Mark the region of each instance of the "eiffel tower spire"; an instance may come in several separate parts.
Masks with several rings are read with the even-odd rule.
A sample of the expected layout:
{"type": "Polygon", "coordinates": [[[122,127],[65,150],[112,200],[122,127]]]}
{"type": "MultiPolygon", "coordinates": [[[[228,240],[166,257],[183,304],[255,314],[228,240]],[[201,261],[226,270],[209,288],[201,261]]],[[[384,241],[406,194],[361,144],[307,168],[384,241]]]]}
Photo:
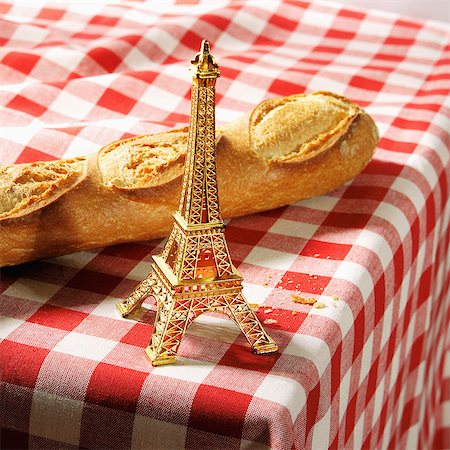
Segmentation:
{"type": "Polygon", "coordinates": [[[182,193],[180,198],[179,215],[190,226],[207,223],[217,225],[223,224],[220,214],[216,174],[215,145],[215,88],[216,80],[220,75],[218,66],[214,58],[209,52],[209,42],[203,39],[200,51],[191,62],[190,70],[193,78],[191,101],[191,118],[182,193]]]}
{"type": "Polygon", "coordinates": [[[174,212],[174,225],[161,255],[153,256],[152,271],[123,302],[116,306],[124,318],[149,295],[154,296],[158,306],[155,324],[150,344],[145,350],[153,365],[169,364],[175,361],[178,348],[185,330],[198,315],[207,311],[217,311],[227,314],[240,327],[256,354],[277,351],[277,346],[265,332],[256,316],[242,295],[242,277],[232,263],[224,233],[224,224],[220,214],[216,169],[215,142],[215,83],[220,74],[217,63],[211,54],[208,41],[203,39],[200,51],[191,62],[190,70],[193,77],[190,126],[182,188],[178,212],[174,212]]]}

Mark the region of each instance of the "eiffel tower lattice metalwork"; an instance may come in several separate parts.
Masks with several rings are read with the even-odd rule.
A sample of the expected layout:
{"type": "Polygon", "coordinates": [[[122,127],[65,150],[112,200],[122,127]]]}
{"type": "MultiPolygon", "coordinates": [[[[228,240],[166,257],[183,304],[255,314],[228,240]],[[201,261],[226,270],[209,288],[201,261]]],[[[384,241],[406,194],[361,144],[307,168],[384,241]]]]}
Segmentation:
{"type": "Polygon", "coordinates": [[[117,305],[118,310],[124,318],[148,296],[153,296],[157,302],[157,314],[150,343],[145,351],[153,365],[169,364],[175,362],[179,345],[183,335],[190,323],[203,312],[216,311],[226,314],[236,323],[245,336],[255,353],[261,354],[277,351],[277,345],[267,334],[253,311],[247,303],[242,292],[242,277],[232,263],[224,234],[224,224],[220,214],[216,170],[215,143],[215,83],[220,74],[216,61],[210,53],[208,41],[203,40],[200,51],[191,62],[191,71],[193,78],[190,125],[182,188],[178,212],[174,212],[174,224],[163,251],[159,256],[153,256],[151,272],[124,301],[117,305]]]}

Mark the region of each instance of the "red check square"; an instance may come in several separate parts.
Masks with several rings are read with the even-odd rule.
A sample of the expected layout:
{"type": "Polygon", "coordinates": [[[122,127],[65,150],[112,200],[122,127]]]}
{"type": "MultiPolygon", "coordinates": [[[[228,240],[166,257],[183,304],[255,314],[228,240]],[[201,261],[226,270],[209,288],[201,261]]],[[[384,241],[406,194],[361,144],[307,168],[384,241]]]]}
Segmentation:
{"type": "Polygon", "coordinates": [[[122,61],[115,53],[110,50],[106,48],[101,47],[97,47],[88,52],[88,55],[100,66],[109,73],[112,73],[122,61]]]}
{"type": "Polygon", "coordinates": [[[244,244],[251,246],[256,245],[262,239],[266,232],[253,229],[252,230],[229,225],[226,229],[226,237],[227,241],[235,243],[244,244]]]}
{"type": "Polygon", "coordinates": [[[243,346],[235,344],[232,344],[219,362],[219,365],[223,365],[261,372],[265,373],[269,373],[280,355],[278,352],[266,354],[267,355],[257,355],[250,351],[247,345],[243,346]]]}
{"type": "Polygon", "coordinates": [[[38,19],[54,20],[56,21],[62,18],[65,13],[66,12],[62,9],[50,8],[46,8],[44,7],[37,16],[38,19]]]}
{"type": "Polygon", "coordinates": [[[118,284],[122,282],[122,278],[108,274],[82,269],[70,280],[66,286],[78,289],[86,290],[101,294],[108,295],[118,284]]]}
{"type": "Polygon", "coordinates": [[[147,324],[141,323],[136,323],[130,331],[126,335],[122,337],[121,342],[128,344],[133,345],[144,348],[148,345],[152,332],[153,327],[147,324]]]}
{"type": "Polygon", "coordinates": [[[148,375],[148,373],[138,371],[100,362],[92,374],[86,393],[86,401],[92,403],[102,406],[134,413],[136,408],[140,393],[144,382],[148,375]]]}
{"type": "Polygon", "coordinates": [[[287,271],[280,281],[277,287],[282,287],[288,290],[299,290],[312,294],[321,295],[323,291],[330,281],[332,277],[323,276],[319,275],[296,272],[287,271]]]}
{"type": "Polygon", "coordinates": [[[322,225],[328,226],[346,228],[352,229],[353,228],[359,228],[363,229],[371,218],[370,214],[358,213],[330,212],[324,220],[322,225]]]}
{"type": "Polygon", "coordinates": [[[2,448],[6,449],[15,450],[21,450],[29,447],[29,437],[28,433],[21,432],[19,431],[11,430],[4,428],[0,428],[0,441],[2,445],[2,448]]]}
{"type": "Polygon", "coordinates": [[[34,387],[42,364],[49,352],[49,350],[10,341],[6,339],[0,342],[0,379],[4,382],[32,388],[34,387]]]}
{"type": "Polygon", "coordinates": [[[1,63],[6,65],[12,68],[25,74],[30,74],[31,71],[35,66],[40,59],[41,58],[37,55],[21,52],[10,52],[2,59],[1,63]]]}
{"type": "Polygon", "coordinates": [[[19,111],[24,112],[34,117],[38,117],[47,111],[47,108],[21,95],[16,95],[6,106],[9,108],[19,111]]]}
{"type": "Polygon", "coordinates": [[[50,161],[55,159],[53,156],[41,151],[28,146],[26,146],[18,158],[17,157],[16,164],[27,163],[37,161],[50,161]]]}
{"type": "MultiPolygon", "coordinates": [[[[304,321],[307,316],[305,313],[297,312],[297,314],[293,315],[291,310],[284,309],[278,308],[267,308],[261,307],[258,312],[258,317],[261,322],[265,328],[272,328],[276,330],[280,330],[292,332],[294,333],[297,332],[301,325],[304,321]],[[266,321],[269,321],[273,320],[277,321],[273,323],[266,323],[266,321]],[[267,313],[264,311],[268,311],[267,313]]],[[[290,293],[286,296],[289,297],[290,293]]],[[[290,301],[289,299],[286,301],[290,301]]]]}
{"type": "Polygon", "coordinates": [[[253,397],[249,395],[221,388],[205,385],[200,385],[195,395],[192,405],[188,426],[213,433],[240,438],[242,434],[244,419],[249,405],[253,397]]]}
{"type": "Polygon", "coordinates": [[[290,20],[289,18],[281,16],[277,14],[273,14],[270,18],[269,23],[276,26],[284,30],[288,30],[292,31],[296,29],[298,25],[298,21],[296,20],[290,20]]]}
{"type": "Polygon", "coordinates": [[[269,88],[270,92],[280,96],[286,96],[303,92],[305,90],[305,86],[287,81],[278,79],[273,81],[273,82],[269,88]]]}
{"type": "Polygon", "coordinates": [[[26,321],[54,328],[70,331],[77,327],[88,315],[88,314],[81,312],[48,304],[45,304],[40,308],[26,321]]]}
{"type": "Polygon", "coordinates": [[[318,257],[316,258],[326,259],[343,260],[352,248],[352,246],[347,244],[339,244],[326,242],[313,239],[310,239],[303,248],[301,252],[301,256],[318,257]]]}
{"type": "Polygon", "coordinates": [[[105,91],[98,101],[97,103],[98,105],[113,111],[123,114],[128,114],[135,105],[137,101],[113,89],[109,88],[105,90],[105,91]]]}
{"type": "Polygon", "coordinates": [[[354,76],[350,81],[350,85],[359,88],[366,90],[374,91],[377,92],[381,91],[384,85],[384,83],[374,79],[360,76],[354,76]]]}
{"type": "Polygon", "coordinates": [[[339,11],[339,16],[343,17],[354,18],[352,19],[363,20],[366,15],[365,13],[357,11],[354,11],[346,9],[341,9],[343,10],[339,11]]]}
{"type": "Polygon", "coordinates": [[[157,245],[147,245],[136,243],[126,243],[128,244],[116,245],[107,247],[102,250],[101,254],[106,255],[114,256],[122,258],[126,258],[138,261],[140,261],[153,252],[157,245]]]}
{"type": "Polygon", "coordinates": [[[111,17],[99,15],[93,17],[90,21],[91,24],[99,25],[112,26],[116,25],[120,18],[116,17],[111,17]]]}
{"type": "Polygon", "coordinates": [[[349,40],[354,38],[356,33],[343,30],[335,29],[330,29],[326,35],[326,37],[331,38],[349,40]]]}

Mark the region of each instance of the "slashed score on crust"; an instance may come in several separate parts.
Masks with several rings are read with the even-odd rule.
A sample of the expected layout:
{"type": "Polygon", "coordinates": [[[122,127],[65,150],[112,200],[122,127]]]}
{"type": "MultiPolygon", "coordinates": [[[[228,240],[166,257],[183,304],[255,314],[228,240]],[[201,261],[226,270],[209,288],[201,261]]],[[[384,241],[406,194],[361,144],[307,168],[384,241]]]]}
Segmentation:
{"type": "Polygon", "coordinates": [[[102,178],[103,184],[107,187],[112,187],[122,190],[134,190],[150,188],[166,184],[182,175],[184,166],[184,161],[187,148],[188,135],[187,128],[175,131],[142,136],[113,143],[101,149],[98,156],[98,165],[102,178]]]}
{"type": "Polygon", "coordinates": [[[77,185],[85,178],[87,169],[87,162],[84,156],[60,161],[41,162],[19,165],[0,166],[0,221],[25,216],[52,203],[77,185]]]}
{"type": "Polygon", "coordinates": [[[346,134],[349,128],[360,112],[359,107],[345,98],[329,92],[316,92],[312,94],[301,94],[264,101],[256,107],[250,118],[249,127],[251,143],[254,151],[270,163],[295,163],[302,162],[311,158],[331,147],[346,134]],[[277,126],[280,122],[284,126],[277,126]]]}

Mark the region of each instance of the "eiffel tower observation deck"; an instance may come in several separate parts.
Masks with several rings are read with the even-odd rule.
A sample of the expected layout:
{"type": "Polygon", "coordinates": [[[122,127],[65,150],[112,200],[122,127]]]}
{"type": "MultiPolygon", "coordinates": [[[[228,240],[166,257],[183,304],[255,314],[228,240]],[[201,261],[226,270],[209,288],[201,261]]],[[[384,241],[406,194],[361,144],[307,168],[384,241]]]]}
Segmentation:
{"type": "Polygon", "coordinates": [[[217,63],[211,54],[208,41],[203,40],[200,51],[191,62],[192,86],[192,100],[189,135],[179,209],[174,214],[174,225],[161,255],[153,256],[152,271],[117,308],[122,316],[128,316],[149,294],[156,299],[158,307],[151,342],[145,351],[153,365],[169,364],[174,362],[182,336],[189,325],[197,316],[207,311],[217,311],[228,315],[241,329],[255,353],[267,353],[277,351],[276,343],[267,335],[255,314],[248,305],[242,293],[242,277],[232,263],[224,232],[224,225],[220,212],[216,171],[215,138],[215,83],[220,74],[217,63]]]}

